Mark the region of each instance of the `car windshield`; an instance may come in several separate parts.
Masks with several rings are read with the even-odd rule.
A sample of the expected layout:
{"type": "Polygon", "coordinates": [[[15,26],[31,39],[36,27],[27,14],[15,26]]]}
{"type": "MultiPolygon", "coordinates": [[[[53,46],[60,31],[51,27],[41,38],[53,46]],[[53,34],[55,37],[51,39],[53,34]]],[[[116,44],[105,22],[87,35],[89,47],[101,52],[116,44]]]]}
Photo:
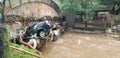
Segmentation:
{"type": "Polygon", "coordinates": [[[40,23],[36,23],[33,28],[34,29],[35,29],[39,26],[43,25],[45,22],[38,22],[40,23]]]}

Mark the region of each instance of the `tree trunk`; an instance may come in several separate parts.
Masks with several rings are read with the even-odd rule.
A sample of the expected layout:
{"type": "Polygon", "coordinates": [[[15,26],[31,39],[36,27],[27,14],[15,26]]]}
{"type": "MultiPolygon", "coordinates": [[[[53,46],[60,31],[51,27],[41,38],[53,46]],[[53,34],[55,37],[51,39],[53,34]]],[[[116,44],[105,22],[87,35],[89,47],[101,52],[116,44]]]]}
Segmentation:
{"type": "Polygon", "coordinates": [[[1,20],[2,25],[4,22],[5,17],[4,14],[5,2],[5,0],[3,0],[3,3],[2,1],[0,6],[3,8],[0,9],[1,13],[0,11],[2,18],[0,18],[1,20]]]}
{"type": "MultiPolygon", "coordinates": [[[[0,58],[1,58],[5,57],[3,56],[4,54],[3,42],[3,39],[0,37],[0,58]]],[[[0,36],[1,36],[1,30],[0,32],[0,36]]]]}
{"type": "Polygon", "coordinates": [[[0,10],[0,14],[2,17],[0,19],[1,19],[0,22],[1,23],[0,28],[0,58],[8,58],[9,51],[8,50],[8,43],[6,39],[8,39],[7,28],[3,27],[4,25],[3,26],[5,17],[4,15],[5,1],[5,0],[2,1],[4,2],[0,2],[0,8],[1,6],[0,10]]]}
{"type": "Polygon", "coordinates": [[[7,28],[6,27],[0,26],[0,58],[8,58],[9,54],[9,50],[8,43],[7,38],[8,40],[8,35],[7,28]]]}

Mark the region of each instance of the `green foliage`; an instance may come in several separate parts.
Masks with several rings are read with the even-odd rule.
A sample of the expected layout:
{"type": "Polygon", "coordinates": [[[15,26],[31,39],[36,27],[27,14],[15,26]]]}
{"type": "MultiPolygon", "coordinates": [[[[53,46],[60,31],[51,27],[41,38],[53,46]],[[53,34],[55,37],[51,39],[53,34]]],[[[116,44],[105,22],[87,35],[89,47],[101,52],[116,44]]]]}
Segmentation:
{"type": "MultiPolygon", "coordinates": [[[[20,52],[11,48],[10,47],[10,51],[11,55],[10,53],[11,56],[9,57],[14,58],[37,58],[28,54],[26,54],[22,52],[20,52]]],[[[33,52],[33,50],[28,48],[28,47],[23,46],[11,43],[9,44],[18,48],[20,48],[26,51],[28,51],[32,53],[36,54],[34,50],[33,52]]]]}
{"type": "Polygon", "coordinates": [[[9,45],[8,47],[9,42],[8,44],[9,38],[8,40],[9,36],[9,32],[8,28],[4,25],[3,25],[1,26],[0,27],[0,39],[3,41],[0,43],[3,43],[4,54],[4,58],[9,58],[10,54],[9,53],[9,45]]]}
{"type": "Polygon", "coordinates": [[[98,1],[100,0],[54,0],[58,5],[62,11],[66,11],[72,14],[74,14],[81,13],[81,12],[85,13],[84,17],[85,17],[84,21],[88,21],[88,20],[92,19],[94,13],[94,9],[101,6],[100,2],[98,1]]]}
{"type": "Polygon", "coordinates": [[[100,0],[100,2],[104,5],[109,5],[116,4],[120,5],[120,0],[100,0]]]}
{"type": "Polygon", "coordinates": [[[83,10],[82,9],[80,4],[80,0],[54,0],[58,5],[62,11],[65,11],[73,13],[83,10]]]}
{"type": "MultiPolygon", "coordinates": [[[[10,53],[8,58],[38,58],[31,55],[18,51],[9,47],[8,46],[9,50],[9,51],[6,52],[9,53],[10,53]]],[[[8,44],[7,45],[13,46],[17,48],[19,48],[32,53],[33,54],[37,54],[35,51],[27,47],[22,45],[18,45],[13,43],[10,43],[8,40],[8,44]]],[[[13,31],[7,28],[8,32],[11,32],[13,31]]],[[[11,38],[6,38],[9,40],[9,39],[11,38]]],[[[10,33],[8,33],[8,34],[9,34],[10,33]]]]}
{"type": "Polygon", "coordinates": [[[3,46],[4,44],[3,48],[4,52],[4,56],[2,57],[7,58],[37,58],[28,54],[26,54],[22,52],[20,52],[9,47],[9,45],[19,48],[32,53],[35,54],[37,53],[33,50],[27,47],[20,45],[14,44],[9,42],[10,37],[9,36],[11,30],[6,27],[6,25],[2,25],[1,27],[0,25],[0,39],[4,40],[3,41],[3,46]]]}
{"type": "Polygon", "coordinates": [[[100,3],[107,6],[114,5],[115,9],[116,10],[114,10],[117,14],[120,13],[120,0],[100,0],[100,3]]]}

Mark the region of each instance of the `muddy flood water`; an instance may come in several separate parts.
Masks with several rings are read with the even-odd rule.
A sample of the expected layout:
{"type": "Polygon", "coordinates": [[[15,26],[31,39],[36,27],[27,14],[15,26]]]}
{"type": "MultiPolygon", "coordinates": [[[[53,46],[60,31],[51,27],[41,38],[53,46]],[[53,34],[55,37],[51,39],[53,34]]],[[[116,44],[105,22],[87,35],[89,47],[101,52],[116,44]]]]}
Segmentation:
{"type": "Polygon", "coordinates": [[[43,50],[43,53],[45,57],[46,58],[120,58],[120,41],[114,40],[112,38],[99,34],[84,34],[72,33],[68,33],[59,38],[56,42],[50,43],[48,43],[47,47],[46,47],[44,52],[43,50]]]}

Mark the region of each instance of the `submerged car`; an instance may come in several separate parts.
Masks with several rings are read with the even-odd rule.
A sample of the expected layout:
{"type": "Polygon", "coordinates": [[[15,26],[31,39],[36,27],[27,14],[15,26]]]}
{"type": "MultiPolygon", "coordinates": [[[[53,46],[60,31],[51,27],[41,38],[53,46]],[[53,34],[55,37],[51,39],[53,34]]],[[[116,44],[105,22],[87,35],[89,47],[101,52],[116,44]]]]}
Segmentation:
{"type": "Polygon", "coordinates": [[[32,25],[28,27],[24,35],[24,39],[23,40],[27,42],[28,42],[30,38],[26,38],[28,37],[32,37],[31,36],[36,34],[37,37],[42,38],[39,40],[43,40],[41,39],[47,36],[52,32],[53,32],[52,38],[53,37],[51,40],[53,41],[53,42],[57,40],[58,38],[58,37],[54,31],[58,30],[57,29],[57,25],[54,29],[53,26],[54,28],[54,24],[52,24],[46,21],[42,21],[44,22],[40,22],[32,25]],[[53,30],[50,30],[51,29],[53,30]]]}

